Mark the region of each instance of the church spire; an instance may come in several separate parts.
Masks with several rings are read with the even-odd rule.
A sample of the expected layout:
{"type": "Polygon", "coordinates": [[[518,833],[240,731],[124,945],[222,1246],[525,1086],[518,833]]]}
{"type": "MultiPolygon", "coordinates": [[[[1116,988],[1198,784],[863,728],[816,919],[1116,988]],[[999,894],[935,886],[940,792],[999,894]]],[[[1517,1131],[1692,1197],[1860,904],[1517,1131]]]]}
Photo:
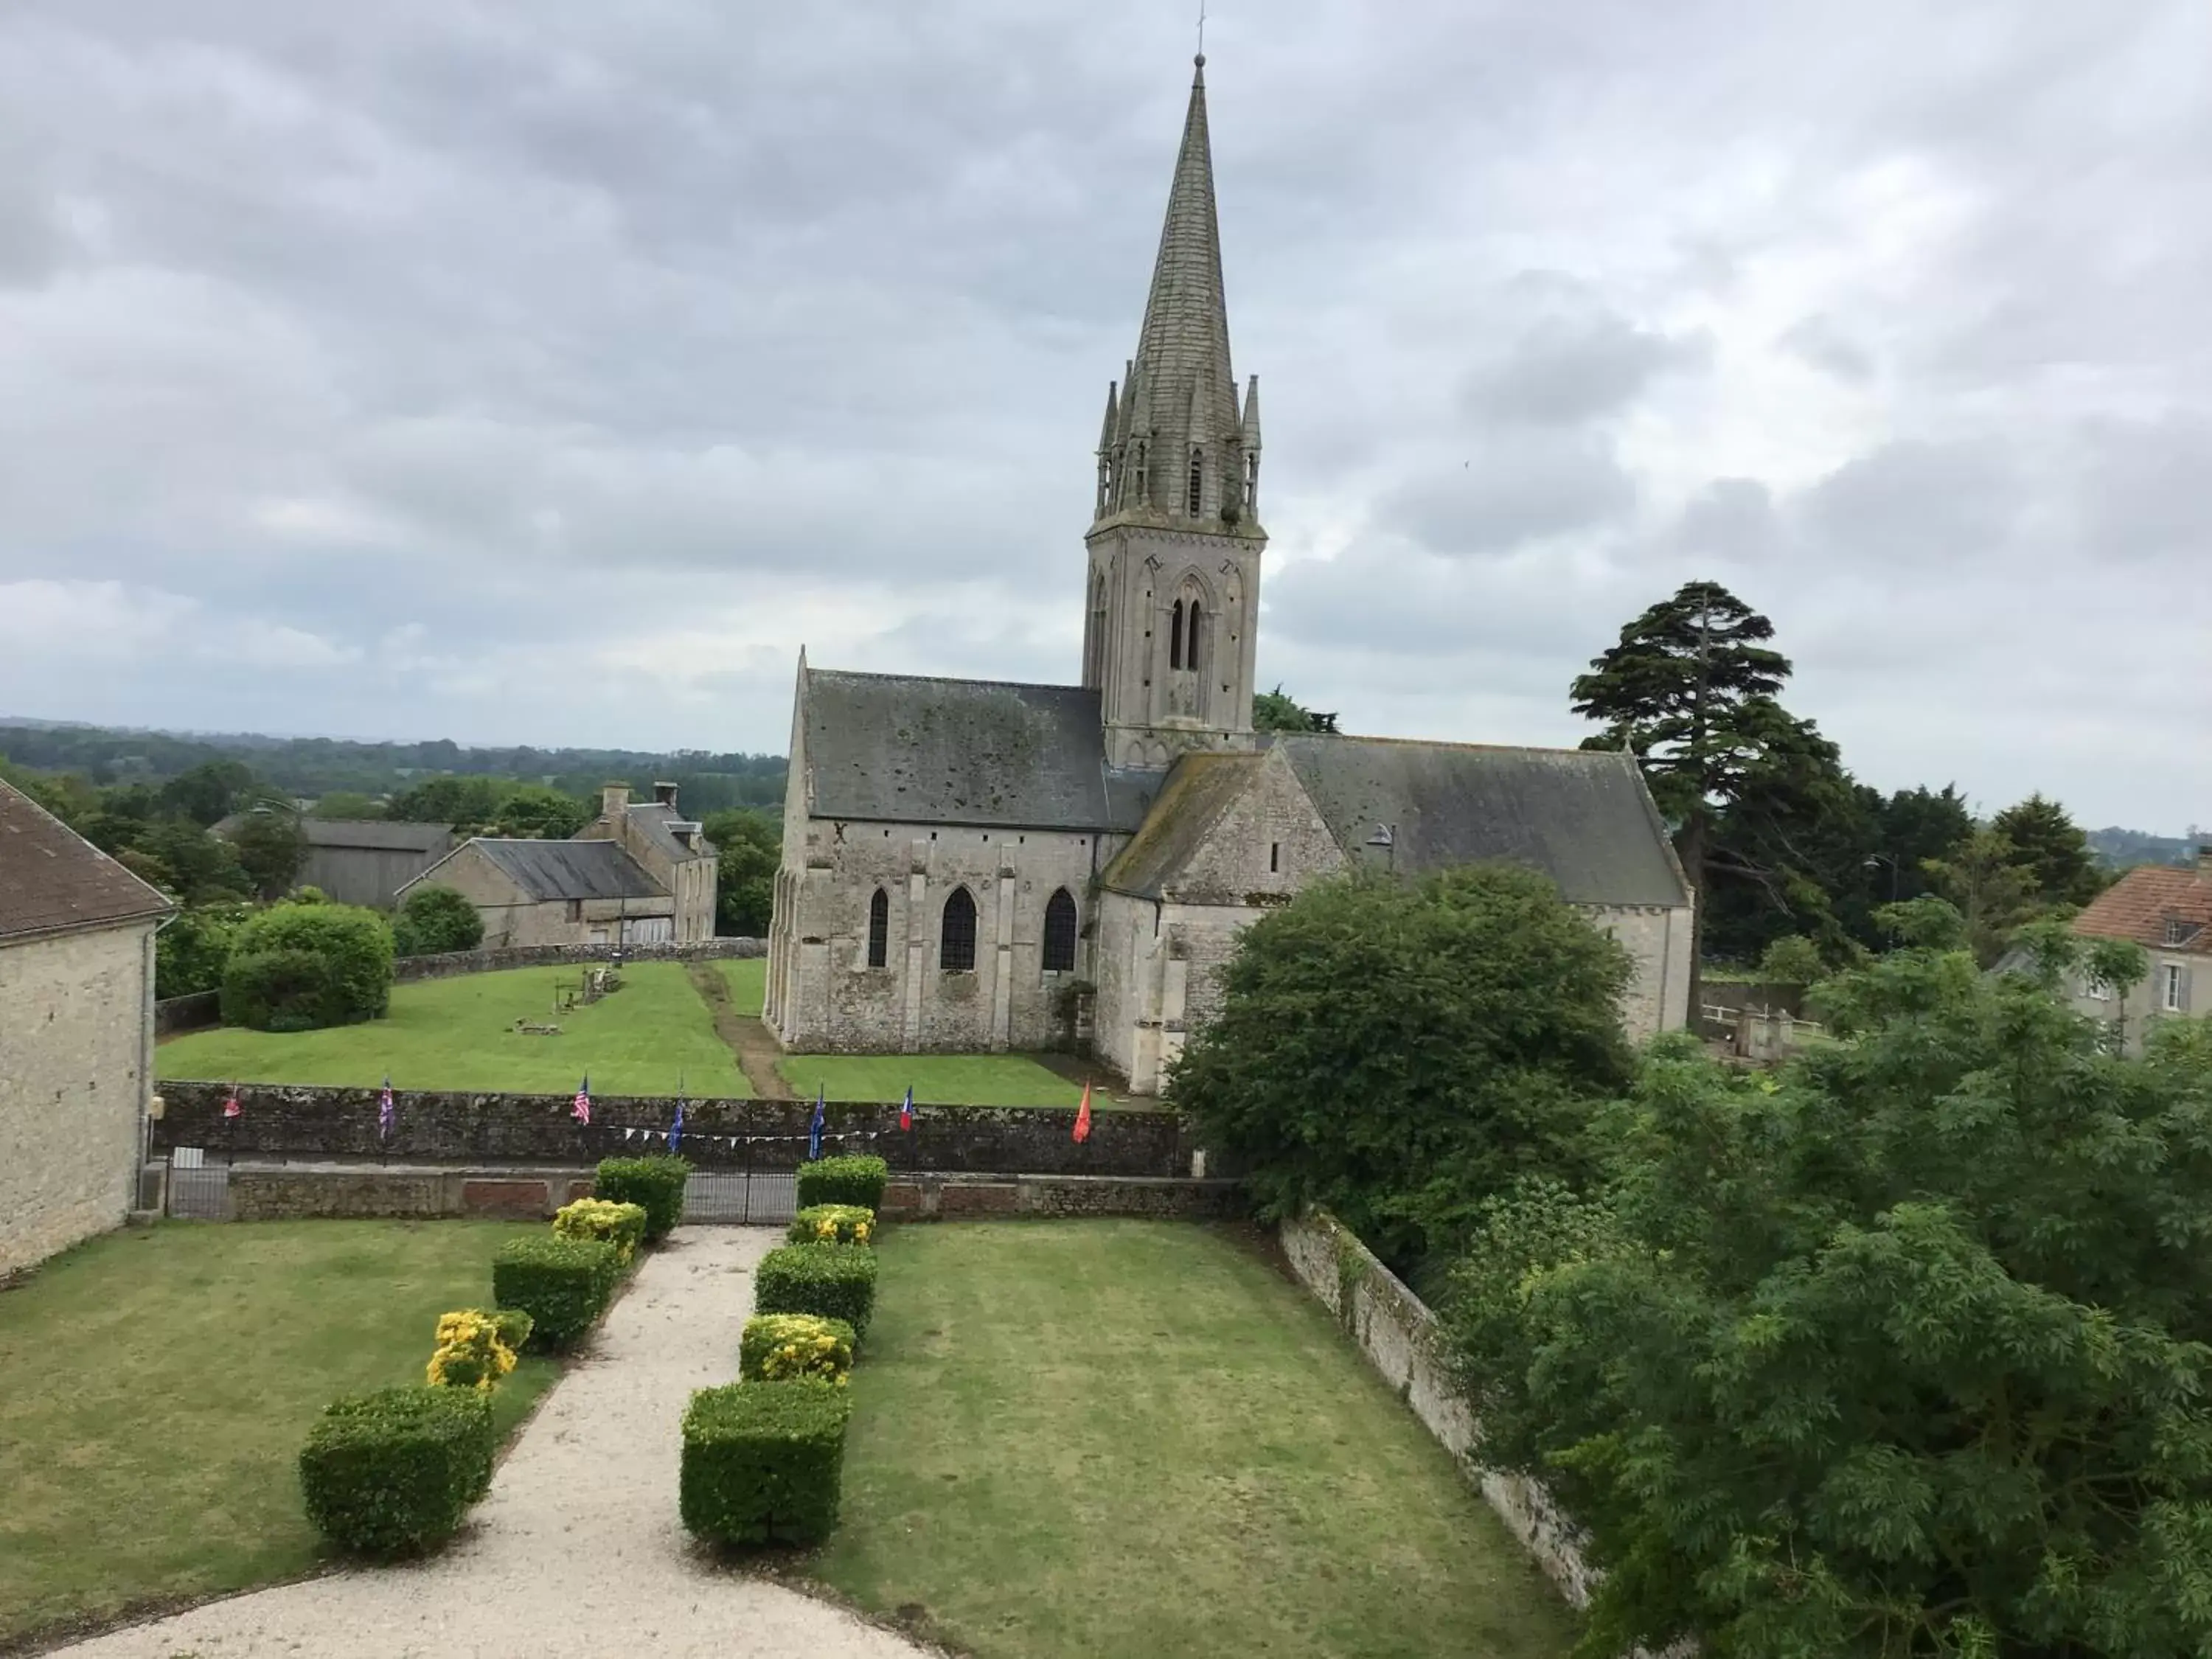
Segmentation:
{"type": "Polygon", "coordinates": [[[1231,359],[1201,52],[1195,72],[1136,354],[1122,384],[1124,441],[1145,446],[1145,465],[1128,455],[1115,469],[1127,482],[1114,492],[1113,508],[1162,510],[1176,519],[1217,520],[1239,494],[1231,483],[1242,471],[1239,412],[1231,359]],[[1194,475],[1202,481],[1200,513],[1190,513],[1189,480],[1194,475]],[[1131,410],[1137,387],[1143,391],[1141,405],[1131,410]]]}

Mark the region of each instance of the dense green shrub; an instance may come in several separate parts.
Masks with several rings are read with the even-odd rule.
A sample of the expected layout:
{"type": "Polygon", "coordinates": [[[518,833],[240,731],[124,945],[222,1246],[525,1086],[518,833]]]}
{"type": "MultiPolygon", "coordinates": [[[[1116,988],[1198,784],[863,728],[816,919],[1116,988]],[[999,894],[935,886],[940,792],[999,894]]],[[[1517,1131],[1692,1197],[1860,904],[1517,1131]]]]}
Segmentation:
{"type": "Polygon", "coordinates": [[[253,912],[243,904],[212,904],[183,909],[156,935],[156,995],[164,999],[220,989],[236,933],[253,912]]]}
{"type": "Polygon", "coordinates": [[[863,1206],[841,1204],[823,1204],[799,1210],[787,1228],[787,1241],[793,1243],[830,1243],[866,1244],[872,1243],[876,1224],[873,1212],[863,1206]]]}
{"type": "Polygon", "coordinates": [[[848,1375],[853,1363],[855,1334],[846,1321],[799,1314],[757,1314],[747,1321],[741,1335],[739,1371],[741,1380],[764,1382],[787,1381],[801,1376],[818,1376],[835,1382],[848,1375]]]}
{"type": "Polygon", "coordinates": [[[562,1238],[550,1234],[510,1240],[495,1256],[493,1273],[495,1300],[499,1308],[520,1310],[533,1321],[529,1340],[534,1347],[556,1349],[569,1346],[587,1331],[609,1302],[620,1273],[619,1255],[614,1244],[595,1240],[562,1238]]]}
{"type": "Polygon", "coordinates": [[[393,945],[390,929],[377,913],[356,907],[326,903],[276,905],[251,917],[237,931],[222,981],[222,1012],[226,1024],[268,1030],[298,1030],[344,1024],[380,1017],[388,1008],[392,976],[393,945]]]}
{"type": "Polygon", "coordinates": [[[457,890],[439,884],[425,884],[414,887],[399,907],[393,925],[396,950],[403,957],[474,950],[484,936],[482,916],[474,905],[457,890]]]}
{"type": "Polygon", "coordinates": [[[802,1209],[829,1204],[852,1205],[874,1211],[879,1208],[888,1174],[886,1160],[876,1156],[843,1156],[820,1159],[802,1164],[797,1173],[797,1204],[802,1209]]]}
{"type": "Polygon", "coordinates": [[[852,1327],[856,1336],[864,1336],[872,1312],[877,1279],[877,1260],[873,1250],[863,1246],[829,1243],[810,1243],[781,1246],[763,1257],[755,1274],[755,1307],[761,1313],[805,1313],[843,1321],[852,1327]]]}
{"type": "Polygon", "coordinates": [[[554,1217],[553,1230],[557,1237],[603,1240],[615,1247],[621,1265],[628,1267],[646,1236],[647,1215],[641,1206],[594,1198],[575,1200],[562,1207],[554,1217]]]}
{"type": "Polygon", "coordinates": [[[656,1156],[644,1158],[605,1159],[597,1167],[594,1191],[598,1198],[640,1206],[646,1213],[645,1239],[654,1243],[666,1236],[680,1221],[692,1164],[678,1156],[656,1156]]]}
{"type": "Polygon", "coordinates": [[[684,1419],[678,1504],[684,1527],[696,1535],[719,1543],[810,1545],[825,1540],[836,1524],[849,1405],[846,1390],[818,1378],[786,1382],[741,1383],[695,1392],[684,1419]]]}
{"type": "Polygon", "coordinates": [[[345,1549],[377,1557],[415,1553],[434,1547],[455,1532],[469,1508],[489,1487],[496,1444],[489,1398],[470,1388],[398,1388],[333,1402],[313,1427],[300,1457],[300,1474],[309,1519],[327,1538],[345,1549]]]}
{"type": "Polygon", "coordinates": [[[489,1314],[500,1343],[518,1355],[524,1352],[532,1334],[534,1321],[530,1314],[520,1309],[495,1309],[489,1314]]]}

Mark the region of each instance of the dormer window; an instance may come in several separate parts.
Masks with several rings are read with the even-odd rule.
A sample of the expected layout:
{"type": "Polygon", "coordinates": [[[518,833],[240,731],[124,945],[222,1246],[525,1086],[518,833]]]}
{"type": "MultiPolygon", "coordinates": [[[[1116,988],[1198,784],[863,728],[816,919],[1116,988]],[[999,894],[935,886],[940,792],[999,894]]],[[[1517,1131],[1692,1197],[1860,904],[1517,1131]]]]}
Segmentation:
{"type": "Polygon", "coordinates": [[[2171,945],[2185,944],[2197,930],[2194,925],[2183,920],[2168,918],[2165,924],[2165,944],[2171,945]]]}

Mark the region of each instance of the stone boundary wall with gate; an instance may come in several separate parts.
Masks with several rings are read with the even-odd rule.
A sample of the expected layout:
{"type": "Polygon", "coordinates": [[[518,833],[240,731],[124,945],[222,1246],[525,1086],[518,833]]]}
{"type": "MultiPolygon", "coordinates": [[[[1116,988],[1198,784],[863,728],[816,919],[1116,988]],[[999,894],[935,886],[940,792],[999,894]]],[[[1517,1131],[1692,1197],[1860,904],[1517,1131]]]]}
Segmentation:
{"type": "MultiPolygon", "coordinates": [[[[603,1158],[663,1150],[675,1103],[664,1097],[595,1096],[588,1127],[574,1121],[572,1095],[395,1091],[392,1134],[379,1136],[379,1088],[246,1084],[237,1086],[240,1115],[227,1119],[222,1111],[232,1085],[219,1082],[167,1080],[160,1086],[164,1115],[152,1124],[154,1152],[191,1146],[229,1161],[382,1159],[436,1164],[589,1166],[603,1158]]],[[[881,1154],[896,1171],[1173,1178],[1204,1172],[1194,1133],[1172,1111],[1095,1111],[1087,1142],[1073,1140],[1073,1109],[919,1106],[912,1131],[900,1130],[897,1103],[829,1103],[824,1109],[824,1151],[881,1154]]],[[[688,1101],[682,1152],[701,1169],[792,1168],[804,1157],[813,1102],[714,1099],[688,1101]]]]}
{"type": "MultiPolygon", "coordinates": [[[[404,983],[534,966],[597,965],[609,961],[613,947],[606,945],[560,945],[504,947],[404,957],[394,961],[394,983],[404,983]]],[[[765,940],[749,937],[729,937],[689,943],[634,943],[622,946],[623,961],[708,961],[760,958],[767,955],[765,940]]],[[[155,1035],[163,1036],[209,1028],[220,1024],[220,992],[212,990],[161,1000],[155,1004],[155,1035]]]]}

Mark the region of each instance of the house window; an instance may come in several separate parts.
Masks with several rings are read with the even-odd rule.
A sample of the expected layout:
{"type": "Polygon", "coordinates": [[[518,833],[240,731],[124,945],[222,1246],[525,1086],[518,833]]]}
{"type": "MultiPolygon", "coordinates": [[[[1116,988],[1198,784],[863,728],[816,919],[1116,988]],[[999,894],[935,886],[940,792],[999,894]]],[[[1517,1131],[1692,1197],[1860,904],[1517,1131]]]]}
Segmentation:
{"type": "Polygon", "coordinates": [[[573,899],[568,901],[566,908],[567,919],[569,922],[580,922],[583,918],[583,905],[581,900],[573,899]]]}
{"type": "Polygon", "coordinates": [[[1075,967],[1078,917],[1075,902],[1065,888],[1055,890],[1046,906],[1042,944],[1042,969],[1048,972],[1072,972],[1075,967]]]}
{"type": "Polygon", "coordinates": [[[1183,628],[1184,609],[1182,602],[1178,599],[1172,607],[1170,638],[1170,667],[1178,670],[1183,666],[1183,628]]]}
{"type": "Polygon", "coordinates": [[[976,936],[976,911],[974,899],[964,886],[955,890],[946,901],[942,914],[939,966],[945,971],[973,971],[975,965],[976,936]]]}
{"type": "Polygon", "coordinates": [[[2184,1005],[2183,999],[2185,970],[2181,964],[2169,963],[2162,966],[2163,1007],[2166,1012],[2182,1012],[2184,1005]]]}
{"type": "Polygon", "coordinates": [[[2186,941],[2193,929],[2191,923],[2179,920],[2168,920],[2165,925],[2165,943],[2170,945],[2181,944],[2186,941]]]}
{"type": "Polygon", "coordinates": [[[874,891],[870,902],[867,938],[867,965],[873,969],[883,969],[887,963],[888,897],[886,892],[880,887],[874,891]]]}

